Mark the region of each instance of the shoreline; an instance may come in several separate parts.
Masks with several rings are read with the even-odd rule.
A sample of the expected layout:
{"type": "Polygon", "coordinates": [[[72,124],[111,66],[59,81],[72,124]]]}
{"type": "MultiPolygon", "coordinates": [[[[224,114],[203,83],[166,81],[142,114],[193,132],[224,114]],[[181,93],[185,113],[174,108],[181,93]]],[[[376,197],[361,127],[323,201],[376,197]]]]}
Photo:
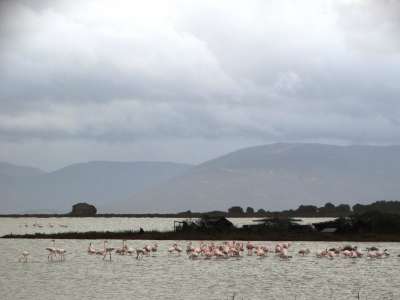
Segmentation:
{"type": "Polygon", "coordinates": [[[143,214],[98,214],[91,216],[81,216],[66,214],[0,214],[0,218],[183,218],[187,219],[194,218],[200,218],[206,216],[215,217],[238,218],[272,218],[276,217],[281,218],[339,218],[344,216],[338,215],[291,215],[275,213],[267,214],[242,214],[242,215],[223,213],[216,214],[210,213],[193,213],[189,214],[181,213],[176,214],[172,213],[161,214],[155,213],[145,213],[143,214]]]}
{"type": "Polygon", "coordinates": [[[0,237],[3,239],[85,239],[89,240],[110,239],[141,240],[218,240],[257,241],[315,241],[338,242],[350,241],[359,242],[400,242],[400,235],[396,234],[375,234],[371,233],[359,234],[348,234],[310,233],[271,232],[259,233],[237,230],[239,231],[225,232],[163,232],[153,231],[141,233],[137,231],[127,231],[113,232],[109,231],[99,232],[72,232],[54,233],[48,234],[44,233],[26,234],[10,234],[0,237]]]}

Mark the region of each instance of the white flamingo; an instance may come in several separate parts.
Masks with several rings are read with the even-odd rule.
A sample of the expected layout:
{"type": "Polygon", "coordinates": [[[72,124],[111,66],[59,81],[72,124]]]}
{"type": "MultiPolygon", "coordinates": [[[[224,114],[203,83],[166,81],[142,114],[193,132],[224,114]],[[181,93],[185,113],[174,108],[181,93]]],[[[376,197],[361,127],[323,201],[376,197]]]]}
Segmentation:
{"type": "Polygon", "coordinates": [[[106,253],[106,243],[108,242],[104,241],[103,245],[103,249],[98,250],[95,252],[97,256],[98,255],[104,256],[106,253]]]}
{"type": "Polygon", "coordinates": [[[56,254],[58,254],[60,258],[60,261],[64,261],[65,259],[65,255],[67,251],[65,249],[61,248],[56,248],[56,254]]]}
{"type": "Polygon", "coordinates": [[[54,259],[52,258],[56,256],[56,252],[55,241],[53,238],[52,243],[53,241],[53,247],[46,247],[46,249],[49,253],[48,252],[48,256],[47,258],[52,261],[54,259]]]}
{"type": "Polygon", "coordinates": [[[28,251],[23,251],[20,256],[18,260],[19,262],[23,261],[24,262],[28,262],[28,258],[30,254],[28,251]]]}
{"type": "MultiPolygon", "coordinates": [[[[114,248],[110,247],[105,247],[105,252],[103,257],[103,261],[107,255],[108,254],[109,254],[109,258],[111,262],[112,257],[111,259],[111,255],[114,250],[114,248]]],[[[105,241],[105,245],[109,242],[105,241]]]]}

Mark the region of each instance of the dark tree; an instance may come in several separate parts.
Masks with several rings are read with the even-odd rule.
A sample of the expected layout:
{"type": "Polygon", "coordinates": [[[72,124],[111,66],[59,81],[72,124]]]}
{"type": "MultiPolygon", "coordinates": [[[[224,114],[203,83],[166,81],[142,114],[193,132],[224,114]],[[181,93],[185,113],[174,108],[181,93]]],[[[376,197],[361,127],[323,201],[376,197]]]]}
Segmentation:
{"type": "Polygon", "coordinates": [[[244,214],[243,208],[239,206],[234,206],[228,209],[228,213],[234,215],[239,215],[244,214]]]}
{"type": "Polygon", "coordinates": [[[325,204],[324,209],[332,211],[335,210],[335,205],[329,202],[325,204]]]}
{"type": "Polygon", "coordinates": [[[92,216],[96,215],[97,211],[96,207],[87,203],[79,203],[74,205],[73,206],[70,215],[83,217],[92,216]]]}
{"type": "Polygon", "coordinates": [[[351,209],[350,211],[350,206],[346,204],[341,204],[337,206],[336,209],[338,212],[343,213],[350,213],[351,209]]]}
{"type": "Polygon", "coordinates": [[[254,209],[251,207],[247,207],[246,212],[246,214],[254,214],[254,209]]]}
{"type": "Polygon", "coordinates": [[[297,208],[297,212],[302,213],[316,213],[318,212],[318,208],[316,206],[310,205],[300,205],[298,209],[297,208]]]}

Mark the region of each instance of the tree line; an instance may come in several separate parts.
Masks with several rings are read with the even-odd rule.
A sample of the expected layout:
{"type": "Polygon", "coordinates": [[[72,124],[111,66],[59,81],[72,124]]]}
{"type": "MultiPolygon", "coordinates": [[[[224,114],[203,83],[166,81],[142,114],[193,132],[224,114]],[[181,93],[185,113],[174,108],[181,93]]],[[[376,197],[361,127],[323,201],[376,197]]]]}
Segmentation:
{"type": "Polygon", "coordinates": [[[334,205],[333,203],[329,202],[320,207],[313,205],[301,205],[296,209],[280,211],[268,211],[261,209],[256,210],[250,206],[244,209],[240,206],[233,206],[228,209],[227,214],[229,216],[275,216],[298,217],[345,217],[354,214],[361,214],[372,211],[384,212],[395,214],[400,214],[400,201],[384,201],[379,201],[369,204],[356,204],[352,206],[345,204],[334,205]]]}

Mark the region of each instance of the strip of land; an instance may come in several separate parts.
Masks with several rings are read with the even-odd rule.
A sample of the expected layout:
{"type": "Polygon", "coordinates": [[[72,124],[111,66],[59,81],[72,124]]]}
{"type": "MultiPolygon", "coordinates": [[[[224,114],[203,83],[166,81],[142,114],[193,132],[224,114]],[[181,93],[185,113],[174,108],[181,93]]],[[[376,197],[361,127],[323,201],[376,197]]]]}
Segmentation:
{"type": "Polygon", "coordinates": [[[171,231],[167,232],[151,231],[147,232],[131,231],[120,231],[114,232],[110,231],[98,232],[94,231],[88,232],[68,232],[45,234],[47,233],[24,234],[20,235],[16,234],[9,234],[2,237],[8,239],[86,239],[90,240],[103,239],[149,240],[231,240],[246,241],[250,240],[257,241],[344,241],[367,242],[400,242],[400,235],[396,234],[376,234],[372,233],[364,234],[340,234],[336,233],[330,234],[317,232],[307,233],[275,232],[252,232],[238,229],[238,230],[227,232],[177,232],[171,231]]]}

